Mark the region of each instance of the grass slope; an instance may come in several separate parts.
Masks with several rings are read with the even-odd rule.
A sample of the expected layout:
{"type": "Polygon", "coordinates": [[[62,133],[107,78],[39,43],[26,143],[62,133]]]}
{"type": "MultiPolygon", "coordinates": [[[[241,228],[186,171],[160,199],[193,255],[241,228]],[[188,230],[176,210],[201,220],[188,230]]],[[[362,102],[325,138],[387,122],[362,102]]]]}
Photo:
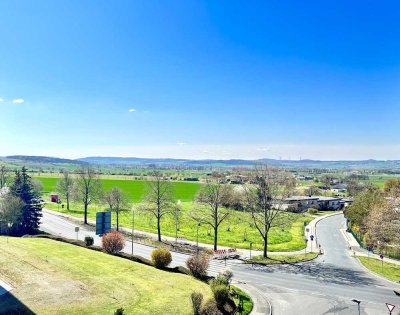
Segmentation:
{"type": "Polygon", "coordinates": [[[388,279],[396,282],[400,282],[400,265],[389,263],[384,261],[383,264],[383,273],[382,270],[382,263],[380,259],[370,258],[362,256],[357,256],[357,257],[362,264],[367,268],[372,271],[388,279]]]}
{"type": "MultiPolygon", "coordinates": [[[[5,237],[0,237],[0,278],[9,283],[15,288],[11,293],[37,314],[113,314],[117,308],[123,307],[127,314],[192,314],[190,299],[190,293],[194,290],[198,290],[208,296],[212,295],[207,285],[185,275],[169,273],[113,256],[58,242],[47,239],[9,238],[8,243],[5,237]]],[[[0,310],[6,311],[14,299],[3,295],[0,299],[0,310]]]]}

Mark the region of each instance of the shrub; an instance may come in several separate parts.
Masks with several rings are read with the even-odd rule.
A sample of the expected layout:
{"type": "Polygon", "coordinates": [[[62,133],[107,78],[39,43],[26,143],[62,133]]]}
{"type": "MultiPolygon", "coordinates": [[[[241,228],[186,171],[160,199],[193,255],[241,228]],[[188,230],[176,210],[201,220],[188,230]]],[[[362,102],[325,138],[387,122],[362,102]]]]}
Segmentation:
{"type": "Polygon", "coordinates": [[[123,250],[125,244],[125,240],[122,234],[116,231],[113,231],[102,236],[102,246],[104,250],[105,251],[110,254],[116,254],[123,250]]]}
{"type": "Polygon", "coordinates": [[[151,253],[151,260],[153,264],[156,268],[160,268],[160,269],[164,268],[170,264],[172,260],[172,257],[170,251],[166,248],[159,247],[161,248],[159,248],[154,249],[151,253]]]}
{"type": "Polygon", "coordinates": [[[200,313],[201,306],[203,299],[203,294],[195,291],[191,293],[191,299],[193,310],[193,314],[195,315],[199,315],[200,313]]]}
{"type": "Polygon", "coordinates": [[[216,285],[212,287],[212,289],[217,306],[221,309],[229,299],[229,290],[227,286],[222,284],[223,285],[216,285]]]}
{"type": "Polygon", "coordinates": [[[222,277],[227,280],[228,285],[231,281],[233,276],[233,272],[229,269],[224,269],[224,270],[220,272],[218,276],[222,277]]]}
{"type": "Polygon", "coordinates": [[[209,299],[203,304],[200,311],[200,315],[222,315],[222,314],[219,310],[216,303],[213,299],[209,299]]]}
{"type": "Polygon", "coordinates": [[[229,281],[224,277],[220,275],[217,276],[217,277],[210,282],[210,286],[213,291],[213,289],[214,287],[222,285],[227,287],[229,285],[229,281]]]}
{"type": "Polygon", "coordinates": [[[199,278],[205,277],[207,275],[207,271],[209,264],[209,256],[205,254],[195,254],[187,259],[186,261],[186,265],[194,277],[199,278]]]}
{"type": "Polygon", "coordinates": [[[318,210],[314,208],[308,208],[307,212],[310,214],[317,214],[318,212],[318,210]]]}
{"type": "Polygon", "coordinates": [[[94,240],[93,237],[89,236],[85,236],[85,237],[84,241],[86,246],[88,247],[93,245],[94,244],[94,240]]]}
{"type": "Polygon", "coordinates": [[[124,315],[125,313],[124,309],[122,308],[118,308],[114,313],[114,315],[124,315]]]}

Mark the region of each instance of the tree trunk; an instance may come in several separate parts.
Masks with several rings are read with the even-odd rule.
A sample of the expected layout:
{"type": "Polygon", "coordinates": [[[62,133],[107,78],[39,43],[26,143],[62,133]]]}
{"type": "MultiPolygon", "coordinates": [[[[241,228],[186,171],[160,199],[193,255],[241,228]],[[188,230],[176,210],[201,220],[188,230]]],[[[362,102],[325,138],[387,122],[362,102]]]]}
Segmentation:
{"type": "Polygon", "coordinates": [[[215,227],[214,230],[214,250],[217,250],[218,232],[218,227],[215,227]]]}
{"type": "Polygon", "coordinates": [[[263,253],[263,257],[267,258],[268,241],[268,233],[266,233],[264,239],[264,246],[263,253]]]}
{"type": "Polygon", "coordinates": [[[84,207],[84,224],[87,224],[87,208],[88,206],[85,202],[84,207]]]}
{"type": "Polygon", "coordinates": [[[116,223],[117,231],[119,231],[119,212],[117,208],[116,213],[116,223]]]}
{"type": "Polygon", "coordinates": [[[160,222],[160,218],[157,218],[157,225],[158,237],[158,241],[161,242],[161,229],[160,222]]]}

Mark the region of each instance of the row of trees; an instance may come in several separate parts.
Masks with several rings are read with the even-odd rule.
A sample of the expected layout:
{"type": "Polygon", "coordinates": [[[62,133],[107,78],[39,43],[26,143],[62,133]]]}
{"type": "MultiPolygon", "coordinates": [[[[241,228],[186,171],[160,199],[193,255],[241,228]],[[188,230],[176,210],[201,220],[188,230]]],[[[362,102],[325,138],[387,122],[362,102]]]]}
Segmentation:
{"type": "MultiPolygon", "coordinates": [[[[236,187],[225,183],[224,178],[216,175],[206,181],[200,190],[196,198],[195,209],[189,213],[190,217],[199,224],[209,225],[213,231],[214,239],[214,249],[217,250],[218,240],[218,235],[221,224],[229,217],[231,208],[242,208],[249,212],[252,223],[263,239],[264,247],[264,256],[267,257],[268,239],[271,228],[282,225],[283,202],[284,198],[289,196],[294,186],[290,176],[282,170],[274,169],[262,164],[253,170],[251,183],[236,187]]],[[[88,206],[95,200],[101,200],[107,204],[110,211],[113,211],[116,215],[117,230],[119,230],[119,216],[121,211],[128,210],[130,206],[125,194],[119,188],[115,187],[103,194],[99,177],[92,168],[85,166],[72,177],[68,172],[64,172],[63,176],[57,184],[57,190],[65,197],[68,210],[70,206],[70,200],[80,201],[83,205],[84,211],[84,223],[87,224],[88,206]]],[[[163,174],[155,170],[147,182],[147,190],[143,202],[138,206],[138,210],[152,214],[156,220],[158,238],[160,242],[162,237],[161,224],[164,217],[168,215],[174,215],[178,225],[179,215],[179,206],[174,198],[174,191],[172,182],[164,179],[163,174]]]]}
{"type": "Polygon", "coordinates": [[[392,247],[399,246],[400,240],[400,180],[393,179],[385,182],[385,186],[383,191],[374,186],[369,185],[358,191],[355,195],[353,204],[346,210],[346,216],[349,220],[353,230],[362,240],[366,244],[381,250],[392,247]]]}
{"type": "Polygon", "coordinates": [[[5,186],[9,179],[8,174],[2,167],[0,170],[0,174],[1,182],[5,185],[1,188],[0,205],[0,232],[15,235],[31,234],[36,233],[39,227],[42,214],[42,206],[39,200],[39,193],[36,188],[34,183],[28,174],[27,170],[24,166],[21,170],[17,170],[10,186],[5,186]],[[5,182],[2,181],[6,178],[5,182]]]}

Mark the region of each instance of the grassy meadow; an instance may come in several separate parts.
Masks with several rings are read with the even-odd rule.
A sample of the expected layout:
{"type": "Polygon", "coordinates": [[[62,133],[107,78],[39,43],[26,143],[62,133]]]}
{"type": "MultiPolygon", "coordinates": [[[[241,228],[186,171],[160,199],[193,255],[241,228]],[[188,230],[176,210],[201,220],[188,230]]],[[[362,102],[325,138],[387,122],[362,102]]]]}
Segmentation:
{"type": "Polygon", "coordinates": [[[8,283],[14,288],[11,295],[4,296],[0,300],[0,310],[6,312],[24,303],[33,314],[113,314],[116,309],[121,307],[125,309],[125,314],[147,314],[151,315],[172,314],[192,315],[190,296],[191,292],[195,290],[202,292],[207,297],[211,297],[211,290],[206,284],[185,275],[167,272],[117,257],[75,246],[47,239],[31,238],[12,238],[0,237],[0,278],[8,283]]]}
{"type": "MultiPolygon", "coordinates": [[[[239,211],[231,211],[230,217],[220,225],[218,245],[249,249],[249,241],[253,242],[253,249],[262,249],[262,240],[252,224],[251,219],[248,213],[239,211]]],[[[304,225],[304,221],[311,221],[311,217],[303,214],[285,213],[285,226],[272,229],[269,240],[269,250],[274,251],[290,251],[303,249],[305,245],[303,238],[304,225]]],[[[193,201],[202,183],[175,181],[173,183],[175,190],[175,198],[182,201],[179,219],[179,227],[178,236],[191,240],[196,241],[197,223],[189,217],[188,213],[194,208],[198,209],[203,207],[193,201]]],[[[106,178],[102,180],[104,189],[108,190],[115,186],[123,190],[129,197],[133,204],[133,207],[143,200],[146,187],[146,181],[115,179],[106,178]]],[[[135,213],[135,230],[140,230],[148,232],[156,233],[156,220],[151,214],[140,212],[135,213]]],[[[63,209],[58,204],[47,203],[47,208],[83,218],[83,205],[76,203],[72,203],[70,211],[63,209]]],[[[175,218],[171,215],[165,216],[162,220],[162,235],[175,236],[175,218]]],[[[202,224],[199,229],[199,242],[213,244],[213,232],[208,225],[202,224]]],[[[35,177],[43,183],[45,197],[49,193],[54,191],[58,177],[35,177]]],[[[89,206],[88,214],[89,218],[94,219],[97,211],[107,211],[107,206],[103,204],[93,204],[89,206]]],[[[120,215],[120,225],[131,228],[132,216],[131,211],[126,211],[120,215]]],[[[115,215],[113,215],[113,222],[115,223],[115,215]]]]}

